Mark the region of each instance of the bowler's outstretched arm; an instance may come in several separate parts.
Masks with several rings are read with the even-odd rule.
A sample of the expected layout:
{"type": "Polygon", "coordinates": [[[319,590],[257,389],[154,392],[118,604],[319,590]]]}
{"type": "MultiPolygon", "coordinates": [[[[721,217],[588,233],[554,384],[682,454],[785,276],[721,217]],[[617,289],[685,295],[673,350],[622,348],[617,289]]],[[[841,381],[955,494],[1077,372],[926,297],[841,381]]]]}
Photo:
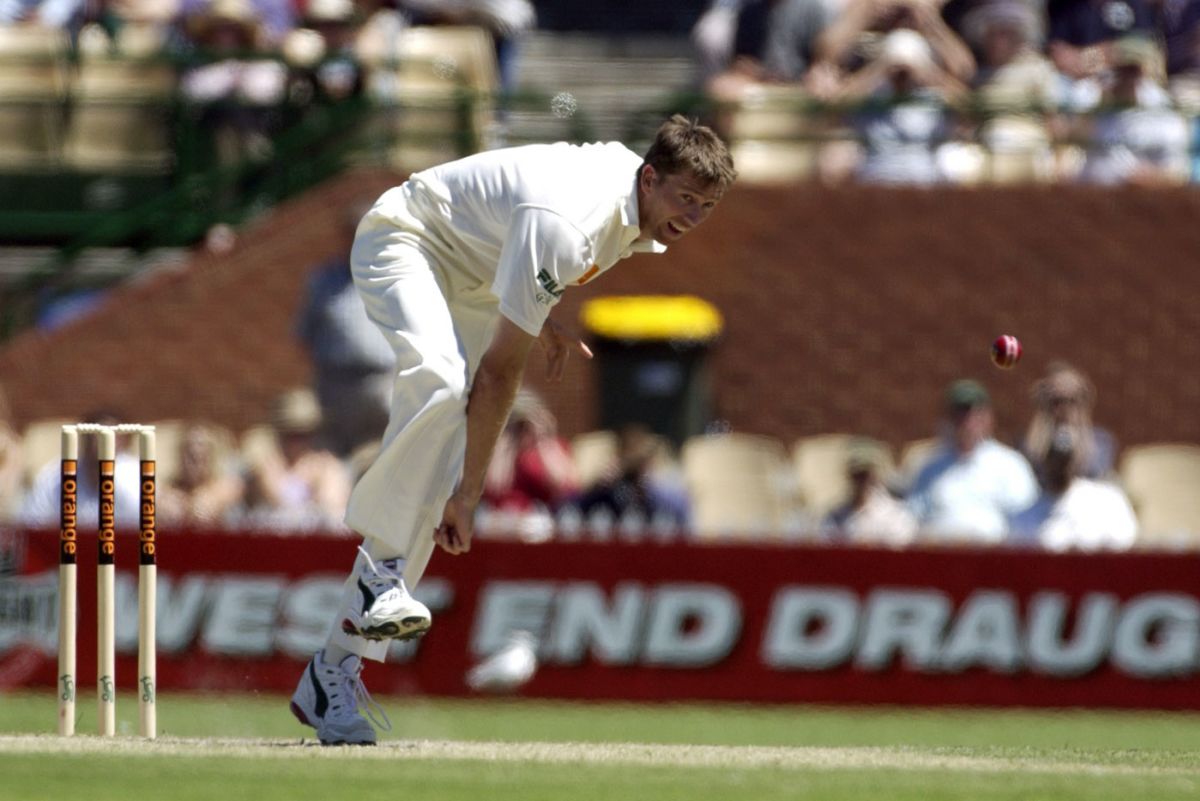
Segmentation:
{"type": "Polygon", "coordinates": [[[434,541],[450,554],[464,553],[470,549],[473,517],[483,491],[485,473],[499,435],[504,426],[523,375],[528,355],[535,338],[505,317],[501,317],[493,341],[482,359],[471,388],[467,404],[466,449],[463,474],[458,487],[447,502],[442,519],[434,534],[434,541]]]}

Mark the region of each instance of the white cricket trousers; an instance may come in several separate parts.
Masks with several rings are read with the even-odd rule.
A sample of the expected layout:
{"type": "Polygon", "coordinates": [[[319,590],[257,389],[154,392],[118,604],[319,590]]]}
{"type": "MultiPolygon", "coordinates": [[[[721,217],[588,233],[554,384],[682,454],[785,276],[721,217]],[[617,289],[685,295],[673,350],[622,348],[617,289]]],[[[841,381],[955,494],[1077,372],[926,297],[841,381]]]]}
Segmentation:
{"type": "MultiPolygon", "coordinates": [[[[364,547],[373,559],[405,558],[404,578],[410,589],[416,587],[435,547],[432,538],[446,502],[460,479],[465,455],[466,405],[471,379],[492,336],[498,316],[498,303],[489,286],[459,267],[443,237],[420,221],[436,213],[409,183],[385,193],[359,225],[351,253],[352,276],[371,320],[383,330],[396,355],[396,372],[389,420],[379,456],[354,487],[344,521],[364,538],[364,547]]],[[[374,643],[334,631],[330,640],[363,657],[382,661],[388,643],[374,643]]],[[[358,597],[353,572],[347,583],[347,598],[358,597]]]]}

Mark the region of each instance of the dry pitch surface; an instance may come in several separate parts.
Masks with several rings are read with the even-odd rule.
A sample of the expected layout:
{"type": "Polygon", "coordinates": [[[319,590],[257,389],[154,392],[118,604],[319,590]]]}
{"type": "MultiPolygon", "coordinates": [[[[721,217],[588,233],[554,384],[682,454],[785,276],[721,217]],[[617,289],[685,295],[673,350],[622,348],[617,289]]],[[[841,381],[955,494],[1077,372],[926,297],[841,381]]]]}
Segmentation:
{"type": "Polygon", "coordinates": [[[1027,756],[1001,749],[994,754],[962,753],[967,749],[898,747],[878,748],[707,746],[649,744],[513,743],[434,740],[389,741],[374,747],[323,747],[311,740],[163,737],[151,742],[139,738],[63,737],[48,735],[0,735],[0,755],[112,754],[124,757],[214,757],[264,759],[330,759],[393,760],[400,759],[554,764],[619,765],[666,767],[770,768],[788,770],[893,770],[1074,775],[1169,776],[1200,780],[1200,766],[1147,764],[1135,754],[1109,753],[1104,763],[1088,759],[1087,755],[1027,756]]]}

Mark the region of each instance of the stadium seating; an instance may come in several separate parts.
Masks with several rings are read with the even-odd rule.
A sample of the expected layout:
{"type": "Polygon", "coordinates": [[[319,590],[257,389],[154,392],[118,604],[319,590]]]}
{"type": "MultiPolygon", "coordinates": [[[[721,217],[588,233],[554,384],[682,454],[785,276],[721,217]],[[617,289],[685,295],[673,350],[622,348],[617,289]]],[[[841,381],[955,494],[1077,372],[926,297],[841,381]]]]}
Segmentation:
{"type": "Polygon", "coordinates": [[[399,168],[409,170],[427,167],[468,154],[478,148],[492,120],[490,95],[497,90],[498,80],[493,46],[482,28],[449,26],[430,27],[418,26],[403,30],[392,52],[365,51],[358,53],[368,72],[368,93],[383,108],[378,118],[386,129],[379,132],[392,142],[389,159],[399,168]],[[455,132],[460,132],[465,141],[457,142],[455,132]]]}
{"type": "Polygon", "coordinates": [[[939,444],[940,440],[936,437],[929,437],[910,441],[901,447],[894,482],[897,489],[903,490],[907,489],[939,444]]]}
{"type": "Polygon", "coordinates": [[[995,184],[1045,183],[1054,177],[1053,153],[1050,146],[1050,136],[1043,124],[1017,116],[1003,116],[988,122],[981,134],[988,143],[988,180],[995,184]]]}
{"type": "Polygon", "coordinates": [[[185,421],[174,419],[169,420],[159,420],[154,422],[156,436],[155,440],[156,452],[156,479],[160,485],[169,483],[176,475],[178,471],[180,446],[185,426],[185,421]]]}
{"type": "Polygon", "coordinates": [[[248,465],[261,463],[263,459],[278,453],[278,443],[274,429],[268,423],[249,428],[241,434],[238,440],[238,452],[243,463],[248,465]]]}
{"type": "Polygon", "coordinates": [[[57,163],[63,132],[68,70],[68,42],[64,32],[28,26],[0,27],[0,169],[42,169],[52,167],[57,163]]]}
{"type": "Polygon", "coordinates": [[[125,42],[128,51],[121,50],[121,39],[113,47],[105,40],[81,49],[77,76],[71,85],[72,109],[64,149],[65,162],[75,169],[130,172],[160,172],[169,168],[174,157],[171,138],[171,108],[176,78],[173,67],[153,54],[143,55],[147,43],[135,38],[125,42]]]}
{"type": "Polygon", "coordinates": [[[28,486],[38,471],[46,465],[61,459],[61,427],[76,421],[65,419],[43,419],[26,424],[22,434],[22,456],[25,468],[23,483],[28,486]]]}
{"type": "Polygon", "coordinates": [[[809,513],[821,519],[845,500],[851,488],[846,475],[846,461],[852,450],[869,452],[882,466],[880,475],[887,482],[895,468],[892,452],[886,443],[849,434],[831,433],[802,438],[793,444],[792,457],[802,502],[809,513]]]}
{"type": "Polygon", "coordinates": [[[758,183],[785,183],[805,180],[812,176],[816,166],[818,145],[813,139],[814,129],[818,122],[810,115],[798,113],[807,96],[800,87],[789,85],[760,85],[747,92],[737,107],[729,112],[728,131],[731,152],[742,180],[758,183]]]}
{"type": "Polygon", "coordinates": [[[618,444],[615,432],[606,430],[598,430],[577,435],[571,439],[571,452],[581,486],[586,488],[603,479],[608,472],[615,467],[618,456],[618,444]]]}
{"type": "MultiPolygon", "coordinates": [[[[30,423],[25,427],[22,437],[22,454],[25,466],[25,485],[29,484],[35,474],[46,465],[61,459],[61,427],[78,421],[65,419],[45,419],[30,423]]],[[[179,448],[187,421],[173,419],[154,421],[156,440],[156,475],[160,483],[169,481],[177,472],[179,448]]],[[[231,440],[231,436],[226,433],[223,440],[219,435],[218,441],[231,440]]]]}
{"type": "Polygon", "coordinates": [[[805,143],[746,140],[730,144],[730,152],[737,166],[740,180],[759,184],[783,184],[806,180],[812,176],[816,163],[815,146],[805,143]]]}
{"type": "Polygon", "coordinates": [[[797,531],[798,513],[789,461],[784,444],[770,438],[746,434],[729,433],[693,437],[684,443],[681,455],[683,474],[692,503],[694,533],[700,539],[727,536],[780,536],[797,531]]]}
{"type": "Polygon", "coordinates": [[[1155,443],[1125,447],[1117,472],[1137,514],[1139,522],[1138,546],[1146,547],[1200,547],[1200,446],[1181,443],[1155,443]]]}

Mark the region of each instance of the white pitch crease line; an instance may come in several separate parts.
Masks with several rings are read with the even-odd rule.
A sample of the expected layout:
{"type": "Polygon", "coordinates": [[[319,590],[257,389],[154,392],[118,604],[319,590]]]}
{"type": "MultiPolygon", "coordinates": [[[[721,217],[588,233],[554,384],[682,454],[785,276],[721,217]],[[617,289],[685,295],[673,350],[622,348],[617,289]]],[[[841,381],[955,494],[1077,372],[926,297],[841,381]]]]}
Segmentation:
{"type": "Polygon", "coordinates": [[[323,747],[313,740],[160,737],[152,742],[139,738],[104,738],[96,736],[0,735],[0,754],[118,754],[124,757],[201,757],[224,756],[237,758],[436,759],[459,761],[532,762],[547,764],[631,765],[710,768],[808,770],[858,770],[947,771],[997,774],[1011,772],[1068,775],[1107,775],[1200,777],[1200,767],[1090,763],[1068,753],[1061,762],[1050,757],[999,753],[995,756],[955,753],[957,749],[900,747],[784,747],[672,745],[668,744],[503,742],[424,740],[383,741],[376,747],[323,747]]]}

